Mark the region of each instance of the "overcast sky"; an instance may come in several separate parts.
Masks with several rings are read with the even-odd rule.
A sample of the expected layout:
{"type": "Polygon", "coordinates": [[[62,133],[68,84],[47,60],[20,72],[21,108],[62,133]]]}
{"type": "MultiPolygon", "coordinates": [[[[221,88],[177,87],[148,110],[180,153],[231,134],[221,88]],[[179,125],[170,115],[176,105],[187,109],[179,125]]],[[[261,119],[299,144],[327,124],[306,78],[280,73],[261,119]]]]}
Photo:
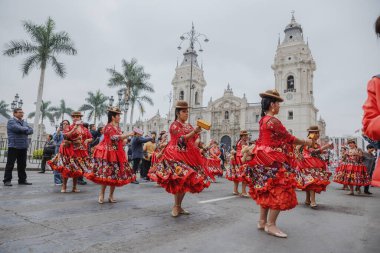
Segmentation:
{"type": "MultiPolygon", "coordinates": [[[[229,82],[235,95],[242,96],[245,92],[249,102],[259,102],[258,93],[274,87],[274,76],[271,67],[274,59],[279,33],[282,39],[285,26],[290,22],[291,11],[295,10],[296,21],[302,25],[305,39],[308,38],[311,51],[317,66],[314,76],[314,88],[315,102],[321,116],[327,121],[327,135],[352,134],[355,130],[361,128],[362,105],[366,97],[366,85],[371,76],[380,73],[380,39],[376,38],[374,31],[374,22],[380,14],[380,0],[374,0],[226,0],[194,0],[190,1],[170,0],[133,1],[109,0],[100,1],[94,0],[32,0],[0,0],[0,48],[2,52],[5,48],[5,44],[12,40],[29,39],[21,24],[21,20],[29,20],[38,24],[45,23],[49,15],[55,20],[57,31],[65,31],[69,33],[78,51],[76,56],[59,56],[59,60],[64,63],[67,69],[67,76],[63,79],[59,78],[49,66],[46,73],[43,99],[58,105],[60,99],[65,99],[68,106],[77,109],[83,103],[88,91],[100,89],[104,94],[116,96],[116,90],[105,86],[109,78],[106,68],[121,69],[121,60],[135,57],[151,76],[150,80],[156,90],[152,97],[155,103],[154,107],[146,106],[147,112],[143,118],[152,117],[159,109],[162,114],[167,113],[169,106],[168,95],[171,89],[171,82],[174,75],[177,59],[182,60],[182,54],[177,49],[180,34],[190,30],[192,21],[199,32],[208,35],[210,42],[203,45],[204,51],[199,57],[199,62],[203,62],[206,84],[204,103],[208,102],[211,95],[214,99],[223,95],[223,91],[229,82]]],[[[34,70],[23,79],[20,67],[26,56],[10,57],[0,55],[0,99],[10,103],[17,92],[25,103],[24,110],[28,113],[35,109],[33,104],[36,100],[40,71],[34,70]]]]}

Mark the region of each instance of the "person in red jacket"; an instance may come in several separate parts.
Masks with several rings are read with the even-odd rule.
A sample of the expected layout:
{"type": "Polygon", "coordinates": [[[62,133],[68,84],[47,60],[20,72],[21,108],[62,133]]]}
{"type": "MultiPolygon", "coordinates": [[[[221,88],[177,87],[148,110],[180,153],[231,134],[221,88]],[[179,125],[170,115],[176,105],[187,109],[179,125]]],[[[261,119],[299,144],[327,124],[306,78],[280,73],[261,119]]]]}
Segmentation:
{"type": "MultiPolygon", "coordinates": [[[[380,75],[376,75],[368,82],[367,91],[368,96],[363,106],[364,114],[362,124],[363,122],[363,133],[367,136],[374,141],[380,141],[380,75]]],[[[373,174],[371,185],[380,187],[380,162],[377,162],[375,170],[373,174]]],[[[375,32],[380,39],[380,15],[375,22],[375,32]]]]}

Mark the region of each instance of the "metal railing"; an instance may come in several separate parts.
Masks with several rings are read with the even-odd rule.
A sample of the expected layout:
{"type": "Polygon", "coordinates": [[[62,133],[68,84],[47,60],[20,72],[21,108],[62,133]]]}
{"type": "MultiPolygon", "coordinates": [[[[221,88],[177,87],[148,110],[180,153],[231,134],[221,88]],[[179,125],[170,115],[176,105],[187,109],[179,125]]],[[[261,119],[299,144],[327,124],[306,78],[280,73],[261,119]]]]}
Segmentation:
{"type": "MultiPolygon", "coordinates": [[[[35,140],[37,141],[31,141],[29,138],[29,145],[27,153],[27,161],[31,164],[40,164],[42,159],[43,149],[46,142],[47,141],[41,141],[35,140]]],[[[5,163],[7,162],[8,150],[8,138],[0,138],[0,163],[5,163]]]]}

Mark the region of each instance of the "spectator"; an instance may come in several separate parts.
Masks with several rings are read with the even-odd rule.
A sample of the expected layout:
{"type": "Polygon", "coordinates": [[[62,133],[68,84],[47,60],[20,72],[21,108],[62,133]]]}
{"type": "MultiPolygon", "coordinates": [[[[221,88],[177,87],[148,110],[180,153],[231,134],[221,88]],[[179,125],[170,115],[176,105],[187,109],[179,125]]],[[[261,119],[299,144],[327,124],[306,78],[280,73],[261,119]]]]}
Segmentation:
{"type": "MultiPolygon", "coordinates": [[[[53,139],[55,143],[55,155],[58,153],[60,146],[64,139],[63,133],[62,133],[64,129],[66,129],[69,125],[70,127],[70,123],[68,120],[64,120],[60,123],[60,127],[58,129],[57,127],[56,133],[53,134],[53,139]]],[[[61,175],[58,171],[54,170],[53,171],[54,177],[54,181],[55,185],[62,185],[62,179],[61,175]]]]}
{"type": "MultiPolygon", "coordinates": [[[[149,181],[148,172],[151,166],[151,163],[152,155],[154,152],[156,148],[156,140],[155,142],[156,136],[156,132],[151,132],[151,134],[152,140],[145,143],[143,147],[144,155],[143,159],[142,159],[140,175],[143,180],[148,181],[149,181]]],[[[145,136],[148,137],[150,136],[145,136]]]]}
{"type": "MultiPolygon", "coordinates": [[[[85,177],[82,176],[78,177],[78,179],[77,183],[80,185],[86,185],[87,183],[84,179],[84,178],[85,177]]],[[[85,122],[84,121],[83,126],[85,129],[89,129],[89,124],[85,122]]],[[[89,152],[90,145],[87,145],[88,150],[89,152]]]]}
{"type": "MultiPolygon", "coordinates": [[[[131,142],[132,155],[133,167],[134,173],[137,174],[140,164],[141,161],[143,157],[143,144],[149,141],[150,141],[154,140],[150,137],[146,138],[142,137],[143,133],[143,131],[137,128],[134,128],[133,130],[135,134],[131,142]]],[[[139,183],[136,179],[133,183],[136,184],[140,184],[139,183]]]]}
{"type": "MultiPolygon", "coordinates": [[[[376,161],[376,151],[374,146],[370,144],[366,146],[367,152],[363,152],[363,162],[364,164],[367,168],[367,172],[371,179],[375,167],[376,161]]],[[[365,186],[364,187],[364,193],[370,195],[373,193],[369,192],[369,185],[365,186]]]]}
{"type": "Polygon", "coordinates": [[[221,167],[224,172],[226,169],[224,165],[225,165],[226,156],[225,145],[223,142],[220,146],[220,151],[221,167]]]}
{"type": "Polygon", "coordinates": [[[8,154],[7,161],[4,174],[4,179],[3,181],[5,186],[12,186],[11,182],[12,178],[12,172],[17,159],[18,184],[25,185],[32,185],[27,180],[27,176],[25,170],[26,169],[27,151],[29,143],[28,139],[28,135],[33,134],[33,130],[23,119],[24,113],[21,108],[17,108],[13,110],[13,118],[9,120],[7,124],[8,144],[8,154]]]}
{"type": "Polygon", "coordinates": [[[38,172],[40,173],[45,173],[46,163],[47,161],[51,159],[55,152],[55,144],[53,139],[53,135],[49,134],[47,137],[46,143],[44,145],[42,158],[41,165],[41,171],[38,172]]]}

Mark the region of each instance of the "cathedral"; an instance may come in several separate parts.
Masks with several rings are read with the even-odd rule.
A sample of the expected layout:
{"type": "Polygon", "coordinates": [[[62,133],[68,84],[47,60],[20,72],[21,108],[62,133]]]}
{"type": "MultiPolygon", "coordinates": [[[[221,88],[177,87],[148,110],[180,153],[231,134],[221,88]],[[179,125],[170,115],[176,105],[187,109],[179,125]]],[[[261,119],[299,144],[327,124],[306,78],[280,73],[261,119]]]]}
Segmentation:
{"type": "MultiPolygon", "coordinates": [[[[191,108],[189,122],[194,126],[197,119],[203,119],[212,123],[211,131],[202,131],[201,140],[206,143],[213,139],[220,143],[224,143],[229,147],[235,144],[239,137],[240,129],[247,129],[252,139],[258,138],[261,109],[260,101],[248,102],[245,96],[237,98],[229,85],[225,88],[223,96],[215,100],[209,100],[206,104],[202,96],[207,85],[202,67],[198,64],[196,51],[190,47],[183,53],[184,57],[181,64],[177,65],[172,83],[173,106],[166,118],[161,117],[159,113],[147,121],[138,121],[134,124],[146,132],[168,130],[169,125],[174,117],[174,106],[177,100],[187,100],[191,108]]],[[[313,85],[313,74],[316,69],[316,65],[308,45],[304,40],[302,27],[295,19],[293,14],[290,22],[285,28],[283,41],[279,40],[272,67],[275,79],[275,87],[284,99],[278,117],[290,133],[300,138],[306,137],[308,127],[312,125],[318,125],[321,130],[321,136],[325,136],[326,124],[322,118],[317,119],[318,109],[314,106],[313,85]]]]}

